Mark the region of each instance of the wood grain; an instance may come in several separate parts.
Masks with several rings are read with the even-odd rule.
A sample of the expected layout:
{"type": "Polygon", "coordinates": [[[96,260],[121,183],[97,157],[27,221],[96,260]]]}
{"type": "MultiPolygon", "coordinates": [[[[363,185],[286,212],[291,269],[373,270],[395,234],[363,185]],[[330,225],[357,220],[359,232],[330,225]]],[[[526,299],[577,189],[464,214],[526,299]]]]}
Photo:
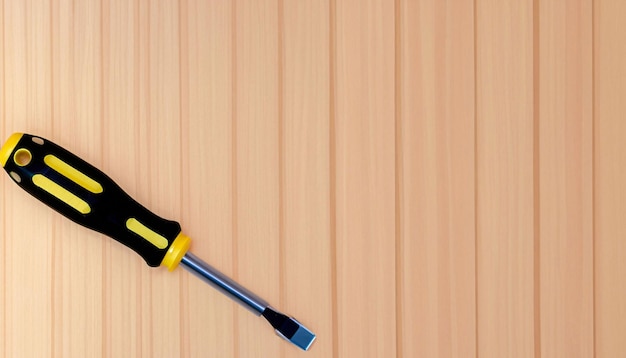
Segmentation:
{"type": "MultiPolygon", "coordinates": [[[[182,224],[187,232],[194,240],[194,252],[228,274],[234,273],[233,232],[233,123],[232,30],[233,5],[227,2],[189,1],[181,9],[186,17],[181,35],[185,60],[181,64],[183,69],[182,102],[182,124],[183,163],[182,173],[188,173],[192,167],[197,175],[185,175],[183,201],[189,205],[183,206],[182,224]],[[197,188],[204,188],[200,196],[197,188]]],[[[183,295],[183,319],[187,321],[182,333],[183,347],[185,353],[193,357],[205,355],[207,346],[218,356],[229,357],[234,355],[237,338],[233,333],[235,328],[234,317],[235,307],[221,294],[191,277],[185,280],[190,295],[183,295]],[[221,325],[207,324],[211,322],[221,322],[221,325]]]]}
{"type": "Polygon", "coordinates": [[[539,209],[540,213],[539,232],[540,297],[541,357],[590,357],[594,354],[593,336],[593,202],[592,135],[592,16],[591,1],[552,1],[540,3],[539,46],[539,82],[539,123],[538,133],[539,157],[539,209]]]}
{"type": "Polygon", "coordinates": [[[476,4],[476,178],[476,220],[477,304],[478,356],[495,357],[529,357],[535,353],[536,336],[535,323],[535,230],[534,211],[535,207],[534,176],[533,38],[533,5],[531,1],[508,2],[483,0],[476,4]]]}
{"type": "MultiPolygon", "coordinates": [[[[4,263],[4,324],[6,336],[3,347],[5,356],[50,356],[53,352],[53,344],[62,344],[52,338],[53,320],[53,295],[57,286],[53,287],[53,273],[54,249],[57,239],[55,232],[56,215],[42,205],[31,205],[37,202],[27,194],[11,185],[2,194],[5,203],[3,237],[11,239],[3,240],[5,258],[4,263]]],[[[3,128],[10,133],[28,127],[31,131],[47,135],[52,133],[51,48],[50,40],[51,18],[51,9],[48,3],[20,2],[8,2],[4,3],[4,55],[5,106],[3,128]]]]}
{"type": "MultiPolygon", "coordinates": [[[[333,353],[333,340],[334,332],[332,316],[327,313],[333,312],[333,281],[330,227],[330,185],[331,181],[330,156],[330,98],[329,94],[330,78],[330,30],[330,4],[314,0],[301,1],[283,1],[281,14],[282,68],[280,115],[281,120],[279,138],[281,167],[280,171],[281,195],[280,270],[282,307],[303,322],[316,322],[311,328],[321,337],[306,357],[331,357],[333,353]]],[[[290,357],[299,353],[297,348],[284,346],[284,357],[290,357]]]]}
{"type": "Polygon", "coordinates": [[[623,279],[626,269],[624,257],[626,253],[623,240],[625,234],[624,219],[626,193],[623,188],[626,177],[626,146],[624,140],[626,125],[624,118],[626,87],[626,45],[622,38],[623,15],[626,10],[624,2],[602,0],[594,3],[594,163],[594,191],[595,303],[595,330],[596,357],[609,357],[621,354],[626,350],[626,345],[621,334],[626,328],[626,285],[623,279]]]}
{"type": "MultiPolygon", "coordinates": [[[[280,170],[279,137],[280,119],[279,103],[280,90],[278,61],[279,57],[278,0],[237,0],[235,6],[234,66],[235,78],[234,151],[236,189],[235,214],[236,278],[250,289],[276,305],[281,304],[280,283],[280,201],[279,192],[280,170]]],[[[241,308],[237,308],[238,340],[237,353],[243,356],[254,356],[260,350],[271,356],[279,356],[282,342],[275,339],[272,331],[267,329],[266,323],[241,308]]]]}
{"type": "Polygon", "coordinates": [[[473,3],[468,2],[453,8],[440,1],[401,1],[398,40],[396,51],[400,51],[399,66],[396,70],[397,102],[396,161],[398,174],[397,205],[398,234],[401,238],[397,250],[399,263],[396,267],[401,278],[397,290],[401,304],[401,352],[403,357],[470,357],[476,353],[475,202],[474,195],[475,182],[474,134],[474,28],[473,3]]]}
{"type": "MultiPolygon", "coordinates": [[[[140,193],[141,172],[137,169],[142,160],[142,154],[137,148],[140,137],[140,98],[139,88],[141,52],[139,48],[139,4],[122,1],[102,2],[102,124],[102,169],[107,173],[115,173],[115,179],[121,187],[140,201],[148,199],[148,193],[140,193]]],[[[142,355],[142,323],[141,308],[144,304],[141,289],[141,274],[144,263],[137,259],[137,255],[111,241],[104,238],[97,238],[103,241],[103,296],[104,304],[102,316],[104,343],[102,349],[102,356],[142,355]]]]}
{"type": "MultiPolygon", "coordinates": [[[[100,131],[102,122],[102,58],[99,54],[101,48],[100,23],[102,17],[98,3],[61,1],[52,10],[51,25],[52,37],[60,41],[52,41],[52,118],[63,118],[64,126],[53,126],[52,131],[48,136],[55,139],[61,145],[72,148],[81,157],[100,158],[102,148],[100,131]]],[[[101,354],[104,346],[104,325],[102,324],[105,286],[101,279],[103,275],[102,236],[94,233],[85,234],[85,230],[62,218],[55,217],[53,223],[54,231],[52,269],[53,294],[52,299],[52,333],[54,354],[58,356],[92,356],[101,354]],[[93,293],[92,297],[69,295],[65,292],[82,291],[93,293]],[[75,339],[84,331],[88,332],[83,341],[75,339]]]]}
{"type": "MultiPolygon", "coordinates": [[[[147,21],[139,26],[145,31],[148,47],[146,77],[140,88],[145,90],[145,102],[141,103],[146,112],[146,116],[141,118],[139,145],[146,149],[138,165],[139,170],[147,174],[142,177],[141,186],[148,196],[145,202],[158,215],[169,218],[180,218],[182,209],[181,193],[182,189],[181,131],[180,74],[180,25],[179,21],[180,7],[178,3],[150,1],[140,5],[147,7],[147,21]],[[159,162],[167,163],[167,165],[154,165],[159,162]],[[155,181],[151,178],[162,178],[155,181]]],[[[179,355],[182,349],[181,332],[181,320],[182,304],[180,294],[182,271],[171,275],[163,269],[142,279],[142,293],[146,298],[142,303],[142,320],[146,334],[142,351],[150,355],[167,357],[179,355]],[[154,329],[157,327],[167,327],[167,329],[154,329]]]]}
{"type": "Polygon", "coordinates": [[[391,354],[397,350],[395,337],[396,323],[395,292],[395,214],[394,77],[394,37],[393,8],[378,0],[365,2],[355,1],[340,1],[336,5],[336,85],[335,129],[336,233],[338,336],[338,356],[378,357],[391,354]],[[374,341],[368,337],[378,337],[374,341]]]}
{"type": "Polygon", "coordinates": [[[618,357],[624,353],[625,308],[624,189],[626,66],[622,1],[616,0],[435,1],[431,0],[192,0],[170,1],[138,0],[0,0],[0,126],[4,138],[19,130],[49,138],[104,170],[135,198],[161,216],[179,221],[193,241],[192,251],[315,331],[319,337],[307,354],[277,338],[267,324],[187,273],[148,268],[137,255],[110,239],[69,222],[17,188],[8,177],[2,178],[0,294],[0,356],[9,357],[294,357],[618,357]]]}

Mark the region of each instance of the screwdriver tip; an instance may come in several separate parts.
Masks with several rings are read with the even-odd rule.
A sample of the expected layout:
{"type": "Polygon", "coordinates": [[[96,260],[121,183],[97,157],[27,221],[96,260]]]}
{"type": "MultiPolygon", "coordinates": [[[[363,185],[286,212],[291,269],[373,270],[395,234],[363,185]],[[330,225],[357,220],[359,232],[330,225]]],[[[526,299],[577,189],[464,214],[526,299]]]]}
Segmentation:
{"type": "Polygon", "coordinates": [[[275,329],[276,333],[283,338],[295,345],[304,350],[308,350],[316,338],[315,334],[295,319],[287,316],[279,312],[275,311],[268,306],[263,313],[263,315],[275,329]]]}
{"type": "MultiPolygon", "coordinates": [[[[278,334],[300,348],[304,350],[308,350],[316,338],[315,334],[308,329],[296,320],[290,317],[291,324],[297,325],[297,328],[294,334],[289,338],[279,329],[276,330],[277,334],[278,334]]],[[[286,330],[289,331],[289,329],[286,330]]]]}

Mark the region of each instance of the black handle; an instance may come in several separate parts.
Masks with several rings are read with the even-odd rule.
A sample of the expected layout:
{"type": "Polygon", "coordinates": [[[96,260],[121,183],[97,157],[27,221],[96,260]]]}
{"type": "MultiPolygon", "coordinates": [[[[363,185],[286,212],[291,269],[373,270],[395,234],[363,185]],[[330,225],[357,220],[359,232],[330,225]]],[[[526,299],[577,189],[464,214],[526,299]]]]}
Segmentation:
{"type": "Polygon", "coordinates": [[[151,266],[159,266],[162,262],[172,270],[189,247],[189,239],[181,233],[181,227],[177,222],[166,220],[154,214],[135,201],[104,173],[68,151],[48,140],[33,135],[15,133],[0,150],[0,160],[4,168],[18,185],[35,197],[63,215],[77,223],[111,237],[135,251],[151,266]],[[170,250],[168,261],[175,261],[172,267],[164,262],[164,258],[176,239],[177,250],[170,250]]]}

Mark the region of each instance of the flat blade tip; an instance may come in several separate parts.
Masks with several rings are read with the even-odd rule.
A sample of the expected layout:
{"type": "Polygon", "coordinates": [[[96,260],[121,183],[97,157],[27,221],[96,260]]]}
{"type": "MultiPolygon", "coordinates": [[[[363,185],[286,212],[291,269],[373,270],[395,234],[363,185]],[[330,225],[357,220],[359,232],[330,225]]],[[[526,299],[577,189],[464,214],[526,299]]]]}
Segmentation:
{"type": "Polygon", "coordinates": [[[289,340],[293,344],[306,351],[307,351],[316,339],[316,335],[304,326],[300,324],[297,331],[294,334],[289,340]]]}
{"type": "Polygon", "coordinates": [[[316,335],[303,325],[295,319],[291,317],[289,317],[287,322],[286,322],[274,331],[281,337],[305,351],[307,351],[316,339],[316,335]]]}
{"type": "Polygon", "coordinates": [[[267,307],[262,314],[274,328],[277,335],[304,350],[307,351],[316,339],[316,335],[302,324],[292,317],[287,316],[269,307],[267,307]]]}

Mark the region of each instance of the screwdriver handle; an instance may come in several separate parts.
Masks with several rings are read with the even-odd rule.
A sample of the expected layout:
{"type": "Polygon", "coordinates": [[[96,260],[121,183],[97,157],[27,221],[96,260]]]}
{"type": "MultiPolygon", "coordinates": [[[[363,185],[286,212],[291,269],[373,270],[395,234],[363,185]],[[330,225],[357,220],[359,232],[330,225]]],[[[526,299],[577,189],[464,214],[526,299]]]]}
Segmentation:
{"type": "Polygon", "coordinates": [[[189,248],[191,239],[182,233],[179,223],[161,218],[138,203],[127,194],[111,179],[104,173],[68,151],[48,140],[28,134],[14,133],[0,149],[0,163],[14,181],[23,189],[61,214],[77,223],[111,237],[135,251],[152,267],[164,265],[171,271],[177,266],[189,248]]]}

